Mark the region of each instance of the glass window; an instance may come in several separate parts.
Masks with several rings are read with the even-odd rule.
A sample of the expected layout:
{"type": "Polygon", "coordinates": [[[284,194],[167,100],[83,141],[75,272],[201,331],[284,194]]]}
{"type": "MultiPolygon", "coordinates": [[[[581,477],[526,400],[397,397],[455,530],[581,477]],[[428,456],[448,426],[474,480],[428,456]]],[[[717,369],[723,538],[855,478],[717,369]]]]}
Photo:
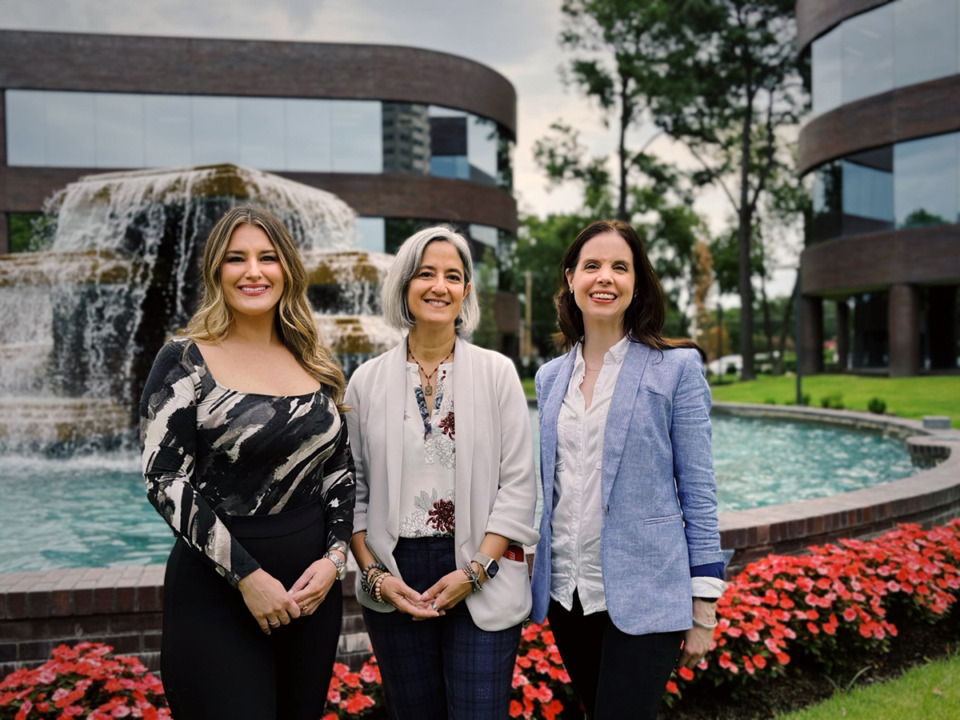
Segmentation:
{"type": "Polygon", "coordinates": [[[96,145],[97,167],[106,168],[141,168],[145,165],[144,108],[143,96],[130,94],[96,93],[95,98],[96,120],[96,145]]]}
{"type": "Polygon", "coordinates": [[[843,102],[848,103],[864,97],[891,90],[893,85],[893,6],[888,4],[850,19],[843,24],[842,85],[843,102]]]}
{"type": "Polygon", "coordinates": [[[950,134],[896,144],[894,148],[894,201],[897,228],[953,223],[956,222],[958,201],[957,178],[957,135],[950,134]]]}
{"type": "Polygon", "coordinates": [[[32,91],[6,90],[5,95],[7,153],[7,163],[11,166],[46,166],[46,93],[32,91]]]}
{"type": "Polygon", "coordinates": [[[336,172],[369,172],[378,173],[382,171],[382,123],[380,101],[340,101],[332,101],[332,169],[336,172]]]}
{"type": "Polygon", "coordinates": [[[498,231],[495,227],[477,224],[469,224],[469,234],[472,239],[486,246],[498,250],[498,231]]]}
{"type": "Polygon", "coordinates": [[[884,230],[892,228],[894,219],[894,203],[893,154],[891,145],[849,156],[842,161],[843,235],[851,235],[884,230]]]}
{"type": "Polygon", "coordinates": [[[146,167],[173,167],[193,164],[190,97],[185,96],[146,95],[144,99],[145,151],[146,167]]]}
{"type": "Polygon", "coordinates": [[[842,25],[814,41],[812,45],[812,102],[814,115],[818,115],[837,107],[842,104],[842,25]]]}
{"type": "Polygon", "coordinates": [[[243,165],[264,170],[282,170],[286,168],[284,135],[285,127],[285,103],[283,99],[261,98],[241,98],[238,105],[240,122],[239,141],[239,162],[243,165]]]}
{"type": "Polygon", "coordinates": [[[813,190],[812,194],[813,212],[813,241],[827,240],[842,235],[842,163],[838,161],[833,161],[818,168],[813,174],[813,190]]]}
{"type": "Polygon", "coordinates": [[[498,134],[497,125],[494,121],[472,115],[468,117],[467,130],[467,145],[471,179],[486,184],[496,184],[497,172],[497,156],[498,134]]]}
{"type": "Polygon", "coordinates": [[[953,74],[957,71],[957,27],[956,12],[957,0],[900,0],[894,4],[895,52],[895,86],[900,87],[953,74]]]}
{"type": "Polygon", "coordinates": [[[286,169],[296,171],[305,171],[326,172],[332,170],[332,136],[331,103],[325,100],[295,99],[286,99],[285,104],[285,121],[286,125],[285,146],[286,169]]]}
{"type": "Polygon", "coordinates": [[[431,158],[431,175],[441,177],[463,179],[469,179],[470,175],[470,169],[468,160],[466,156],[443,156],[433,155],[431,158]]]}
{"type": "Polygon", "coordinates": [[[239,99],[231,97],[219,97],[191,96],[192,163],[199,164],[239,163],[239,99]]]}
{"type": "Polygon", "coordinates": [[[381,253],[385,252],[385,225],[384,218],[380,217],[358,217],[356,220],[356,249],[381,253]]]}
{"type": "Polygon", "coordinates": [[[854,297],[853,346],[852,358],[854,368],[886,367],[889,361],[888,328],[888,312],[889,296],[887,292],[876,292],[858,295],[854,297]]]}
{"type": "Polygon", "coordinates": [[[86,168],[96,167],[96,136],[94,95],[92,93],[48,91],[46,95],[46,149],[47,166],[86,168]]]}

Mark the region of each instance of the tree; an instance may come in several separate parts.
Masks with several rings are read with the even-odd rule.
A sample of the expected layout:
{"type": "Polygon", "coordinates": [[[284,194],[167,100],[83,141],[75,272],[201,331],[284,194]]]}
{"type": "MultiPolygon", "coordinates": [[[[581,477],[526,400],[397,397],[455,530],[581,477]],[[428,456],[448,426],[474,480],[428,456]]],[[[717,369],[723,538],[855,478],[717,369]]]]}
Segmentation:
{"type": "Polygon", "coordinates": [[[677,0],[671,13],[657,27],[656,38],[670,53],[657,96],[650,100],[655,123],[674,138],[684,142],[701,166],[698,181],[720,185],[737,216],[738,288],[741,300],[740,341],[743,380],[755,377],[753,354],[753,231],[758,204],[773,174],[788,162],[782,149],[782,128],[795,125],[807,103],[794,53],[794,0],[677,0]]]}
{"type": "MultiPolygon", "coordinates": [[[[631,174],[624,198],[624,211],[616,213],[634,226],[641,239],[657,273],[664,285],[667,315],[664,331],[665,336],[687,335],[689,320],[680,307],[684,290],[692,294],[695,270],[694,247],[699,237],[706,234],[704,223],[692,207],[692,195],[684,184],[684,178],[676,169],[641,150],[631,156],[631,174]]],[[[535,159],[552,183],[574,182],[581,185],[585,206],[575,214],[567,216],[552,216],[552,227],[556,227],[561,217],[581,223],[580,228],[572,229],[567,223],[564,229],[569,233],[564,248],[575,238],[576,232],[592,219],[612,216],[614,183],[607,168],[607,159],[602,157],[589,158],[576,130],[559,122],[551,126],[552,134],[536,142],[534,150],[535,159]]]]}
{"type": "Polygon", "coordinates": [[[563,71],[565,79],[598,103],[604,115],[604,122],[608,127],[612,117],[616,119],[618,136],[617,163],[617,217],[629,222],[628,200],[631,170],[642,159],[645,148],[634,156],[627,146],[627,131],[645,119],[652,85],[659,81],[658,70],[665,58],[664,49],[658,44],[654,31],[669,12],[670,2],[627,0],[563,0],[561,8],[564,15],[564,24],[560,39],[561,46],[577,54],[563,71]]]}

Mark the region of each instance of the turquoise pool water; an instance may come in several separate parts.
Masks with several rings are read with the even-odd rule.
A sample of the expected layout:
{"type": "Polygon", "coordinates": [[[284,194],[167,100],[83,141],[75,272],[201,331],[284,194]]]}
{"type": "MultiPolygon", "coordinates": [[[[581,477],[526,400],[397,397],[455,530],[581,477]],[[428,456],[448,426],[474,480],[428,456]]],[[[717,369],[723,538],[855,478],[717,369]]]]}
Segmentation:
{"type": "MultiPolygon", "coordinates": [[[[173,542],[170,531],[146,500],[137,456],[131,455],[54,460],[10,457],[0,457],[0,572],[73,567],[106,567],[164,562],[173,542]]],[[[831,495],[905,477],[915,472],[904,442],[875,433],[846,430],[822,425],[715,416],[713,440],[720,512],[831,495]]],[[[536,411],[530,415],[536,439],[536,411]]]]}

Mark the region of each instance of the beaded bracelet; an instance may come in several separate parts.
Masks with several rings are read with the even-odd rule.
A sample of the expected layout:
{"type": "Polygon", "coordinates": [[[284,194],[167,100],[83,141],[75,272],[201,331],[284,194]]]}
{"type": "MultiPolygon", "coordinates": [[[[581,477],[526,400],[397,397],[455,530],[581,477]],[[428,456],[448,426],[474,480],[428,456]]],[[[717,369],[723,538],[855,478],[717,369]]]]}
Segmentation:
{"type": "Polygon", "coordinates": [[[361,588],[363,592],[369,595],[370,593],[370,583],[368,579],[368,576],[371,570],[377,569],[383,572],[387,571],[386,567],[378,561],[376,561],[367,565],[362,569],[360,579],[361,588]]]}
{"type": "Polygon", "coordinates": [[[385,605],[387,604],[382,595],[382,582],[392,574],[388,572],[380,572],[372,582],[372,592],[371,594],[373,598],[377,603],[385,605]]]}
{"type": "Polygon", "coordinates": [[[465,573],[467,579],[462,584],[468,583],[472,585],[472,592],[477,592],[482,590],[482,586],[479,580],[479,576],[477,572],[473,570],[472,565],[469,564],[460,569],[465,573]]]}
{"type": "Polygon", "coordinates": [[[372,597],[373,587],[379,577],[381,577],[386,571],[378,568],[374,568],[369,571],[367,575],[361,577],[361,589],[372,597]]]}

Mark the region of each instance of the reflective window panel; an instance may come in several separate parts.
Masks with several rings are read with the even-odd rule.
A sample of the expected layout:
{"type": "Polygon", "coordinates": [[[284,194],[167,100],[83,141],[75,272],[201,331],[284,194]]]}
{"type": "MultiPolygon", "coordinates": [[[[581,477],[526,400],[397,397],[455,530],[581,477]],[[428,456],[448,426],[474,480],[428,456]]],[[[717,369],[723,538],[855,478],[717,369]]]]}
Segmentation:
{"type": "Polygon", "coordinates": [[[957,134],[949,134],[897,144],[894,148],[894,200],[897,228],[913,227],[956,222],[958,201],[957,134]]]}
{"type": "Polygon", "coordinates": [[[385,236],[386,231],[384,218],[380,217],[358,217],[356,220],[356,249],[381,253],[385,252],[386,245],[385,236]]]}
{"type": "Polygon", "coordinates": [[[875,10],[858,15],[842,24],[843,45],[842,64],[843,101],[848,103],[861,98],[887,91],[893,88],[893,6],[883,5],[875,10]]]}
{"type": "Polygon", "coordinates": [[[813,113],[817,115],[830,110],[842,104],[842,26],[813,41],[811,50],[812,72],[812,99],[813,113]]]}
{"type": "Polygon", "coordinates": [[[953,74],[957,71],[957,0],[898,0],[893,6],[895,40],[894,51],[895,87],[901,87],[953,74]]]}

